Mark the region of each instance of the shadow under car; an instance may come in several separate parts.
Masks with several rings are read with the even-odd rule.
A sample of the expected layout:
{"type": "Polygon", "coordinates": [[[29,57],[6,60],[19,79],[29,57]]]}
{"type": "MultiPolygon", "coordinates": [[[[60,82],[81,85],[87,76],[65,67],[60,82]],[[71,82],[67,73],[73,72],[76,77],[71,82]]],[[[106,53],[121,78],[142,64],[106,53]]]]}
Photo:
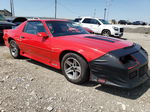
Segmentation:
{"type": "MultiPolygon", "coordinates": [[[[95,87],[96,85],[96,88],[94,89],[101,91],[111,94],[115,95],[116,96],[123,97],[125,98],[134,100],[137,99],[143,95],[150,87],[150,79],[148,80],[144,83],[137,87],[132,89],[126,89],[112,86],[104,85],[97,86],[100,84],[99,83],[90,81],[83,84],[80,86],[95,87]]],[[[44,64],[31,59],[27,59],[27,61],[33,64],[35,64],[39,66],[43,67],[49,70],[51,70],[62,75],[62,74],[61,70],[59,70],[44,64]]],[[[150,75],[150,70],[148,72],[150,75]]]]}

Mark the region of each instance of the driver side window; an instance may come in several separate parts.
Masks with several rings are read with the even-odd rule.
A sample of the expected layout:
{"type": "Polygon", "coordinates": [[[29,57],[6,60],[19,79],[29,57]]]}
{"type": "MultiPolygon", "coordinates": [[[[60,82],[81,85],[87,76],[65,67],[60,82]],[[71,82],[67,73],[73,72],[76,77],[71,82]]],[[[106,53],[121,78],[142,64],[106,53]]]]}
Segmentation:
{"type": "Polygon", "coordinates": [[[37,21],[31,21],[27,22],[27,23],[24,29],[25,34],[26,33],[33,34],[35,35],[40,32],[46,32],[46,31],[42,23],[43,22],[37,21]]]}
{"type": "Polygon", "coordinates": [[[95,19],[87,18],[86,17],[83,21],[83,23],[93,24],[98,25],[100,25],[99,21],[95,19]]]}
{"type": "Polygon", "coordinates": [[[100,25],[99,21],[95,19],[91,19],[91,24],[93,24],[100,25]]]}

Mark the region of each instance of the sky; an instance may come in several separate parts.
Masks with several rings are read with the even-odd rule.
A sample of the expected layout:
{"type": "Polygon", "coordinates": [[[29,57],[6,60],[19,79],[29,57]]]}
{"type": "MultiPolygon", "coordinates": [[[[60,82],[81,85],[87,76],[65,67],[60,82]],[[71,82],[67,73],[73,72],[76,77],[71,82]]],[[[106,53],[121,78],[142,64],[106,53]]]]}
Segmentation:
{"type": "MultiPolygon", "coordinates": [[[[94,11],[95,13],[95,17],[102,18],[104,18],[104,8],[107,8],[107,19],[111,20],[112,19],[120,20],[123,19],[133,21],[139,20],[143,21],[150,22],[150,0],[57,0],[58,2],[57,9],[57,17],[60,18],[68,18],[73,19],[77,17],[81,17],[86,16],[94,17],[94,11]]],[[[25,16],[44,17],[54,17],[55,13],[55,0],[14,0],[14,4],[15,14],[17,16],[25,16]]],[[[11,0],[0,0],[0,9],[6,9],[10,10],[10,5],[9,1],[11,0]]]]}

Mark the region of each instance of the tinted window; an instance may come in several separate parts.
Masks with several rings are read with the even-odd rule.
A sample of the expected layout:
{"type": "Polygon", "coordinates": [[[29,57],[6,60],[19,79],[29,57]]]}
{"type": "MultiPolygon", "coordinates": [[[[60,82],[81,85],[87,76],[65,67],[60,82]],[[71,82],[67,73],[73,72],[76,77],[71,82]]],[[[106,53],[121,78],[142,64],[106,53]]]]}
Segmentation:
{"type": "Polygon", "coordinates": [[[93,19],[87,18],[83,20],[83,23],[96,24],[101,24],[95,19],[93,19]]]}
{"type": "Polygon", "coordinates": [[[91,19],[91,24],[101,24],[95,19],[91,19]]]}
{"type": "Polygon", "coordinates": [[[87,23],[91,24],[91,19],[86,19],[86,17],[83,21],[83,23],[87,23]]]}
{"type": "Polygon", "coordinates": [[[40,32],[46,32],[46,31],[43,25],[40,21],[29,21],[31,22],[27,22],[27,23],[24,30],[25,33],[36,34],[40,32]]]}
{"type": "Polygon", "coordinates": [[[77,18],[73,21],[76,22],[80,22],[81,20],[81,18],[77,18]]]}
{"type": "Polygon", "coordinates": [[[50,31],[54,37],[59,36],[73,35],[82,34],[88,34],[88,32],[83,29],[83,28],[76,24],[72,22],[62,21],[47,21],[46,23],[50,31]]]}
{"type": "Polygon", "coordinates": [[[109,22],[103,19],[98,19],[104,24],[111,24],[109,22]]]}

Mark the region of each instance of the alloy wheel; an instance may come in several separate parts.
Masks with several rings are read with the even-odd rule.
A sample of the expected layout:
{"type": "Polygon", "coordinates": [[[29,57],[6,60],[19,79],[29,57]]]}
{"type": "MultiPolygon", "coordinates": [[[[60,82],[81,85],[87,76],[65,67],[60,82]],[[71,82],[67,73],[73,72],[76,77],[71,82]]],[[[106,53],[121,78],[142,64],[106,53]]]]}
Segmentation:
{"type": "Polygon", "coordinates": [[[16,44],[15,41],[11,41],[10,46],[10,51],[13,57],[17,57],[18,55],[18,49],[16,44]]]}
{"type": "Polygon", "coordinates": [[[79,61],[72,57],[68,58],[67,58],[64,63],[64,70],[66,74],[68,77],[69,78],[73,80],[75,80],[79,78],[81,74],[81,66],[79,62],[79,61]]]}

